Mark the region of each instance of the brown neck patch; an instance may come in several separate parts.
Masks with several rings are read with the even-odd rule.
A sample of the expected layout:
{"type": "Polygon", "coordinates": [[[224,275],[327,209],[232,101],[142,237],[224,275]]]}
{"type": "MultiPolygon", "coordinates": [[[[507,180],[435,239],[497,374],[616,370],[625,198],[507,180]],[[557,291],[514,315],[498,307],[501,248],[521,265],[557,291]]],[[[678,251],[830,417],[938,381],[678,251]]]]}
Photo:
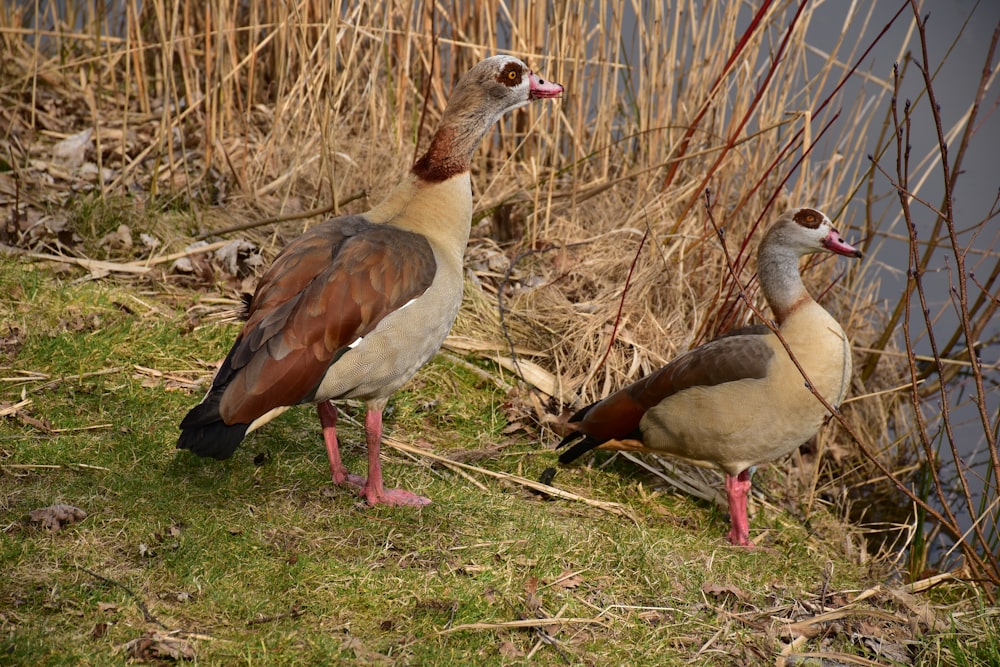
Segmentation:
{"type": "Polygon", "coordinates": [[[772,310],[779,327],[791,315],[796,311],[808,303],[813,301],[812,297],[807,292],[803,292],[794,302],[786,306],[780,305],[776,307],[772,306],[772,310]]]}
{"type": "Polygon", "coordinates": [[[456,154],[454,143],[454,130],[445,127],[439,129],[434,136],[428,149],[413,165],[412,172],[420,179],[429,182],[441,182],[469,170],[471,166],[468,159],[456,154]]]}

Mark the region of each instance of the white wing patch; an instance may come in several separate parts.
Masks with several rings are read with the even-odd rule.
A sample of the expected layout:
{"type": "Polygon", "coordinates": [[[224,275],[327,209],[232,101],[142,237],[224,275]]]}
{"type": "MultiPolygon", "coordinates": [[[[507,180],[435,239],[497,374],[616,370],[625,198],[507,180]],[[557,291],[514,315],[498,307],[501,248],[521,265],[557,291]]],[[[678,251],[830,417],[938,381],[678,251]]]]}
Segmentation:
{"type": "MultiPolygon", "coordinates": [[[[398,312],[404,309],[414,303],[419,297],[416,297],[411,299],[394,311],[393,312],[398,312]]],[[[360,336],[346,347],[353,349],[363,342],[364,337],[360,336]]]]}

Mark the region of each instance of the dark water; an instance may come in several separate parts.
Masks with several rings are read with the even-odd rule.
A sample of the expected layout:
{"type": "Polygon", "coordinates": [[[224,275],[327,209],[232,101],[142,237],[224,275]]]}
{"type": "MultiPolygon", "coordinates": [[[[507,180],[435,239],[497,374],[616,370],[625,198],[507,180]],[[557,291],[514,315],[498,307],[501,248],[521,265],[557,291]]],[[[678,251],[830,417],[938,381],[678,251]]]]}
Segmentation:
{"type": "MultiPolygon", "coordinates": [[[[937,135],[922,75],[907,56],[923,63],[911,8],[907,6],[896,21],[892,17],[908,2],[881,0],[872,3],[818,2],[805,40],[821,52],[832,53],[840,39],[867,47],[892,22],[843,89],[839,102],[848,116],[848,106],[860,98],[874,116],[864,151],[878,157],[881,167],[895,178],[895,143],[884,153],[878,139],[891,95],[875,99],[879,82],[892,83],[893,64],[905,66],[898,97],[901,116],[905,100],[913,101],[910,189],[918,198],[940,208],[945,189],[940,161],[921,165],[924,157],[937,154],[937,135]],[[853,3],[862,14],[874,8],[866,27],[856,18],[845,25],[846,11],[853,3]]],[[[1000,24],[1000,2],[963,0],[921,3],[927,22],[927,57],[945,133],[958,124],[975,98],[993,34],[1000,24]]],[[[985,279],[997,264],[1000,247],[1000,221],[977,225],[995,212],[1000,185],[1000,85],[994,84],[986,93],[953,195],[953,204],[959,235],[959,248],[968,248],[966,270],[985,279]]],[[[844,207],[836,222],[853,243],[873,223],[878,233],[871,240],[866,273],[880,284],[879,296],[887,315],[905,293],[909,263],[908,233],[894,185],[885,176],[877,175],[870,202],[865,186],[855,194],[844,192],[844,207]]],[[[948,384],[954,438],[976,502],[996,500],[996,481],[988,481],[989,456],[984,426],[969,396],[976,393],[967,373],[948,384]]],[[[915,293],[910,321],[914,354],[932,356],[928,333],[932,332],[940,347],[960,325],[951,290],[959,278],[949,242],[932,257],[923,281],[933,324],[928,328],[915,293]]],[[[1000,371],[996,370],[1000,353],[1000,318],[994,318],[980,335],[980,358],[985,367],[985,399],[994,434],[1000,417],[1000,371]]],[[[869,507],[868,518],[899,520],[911,514],[910,503],[887,485],[862,490],[858,500],[869,507]]],[[[927,420],[930,439],[940,448],[942,480],[954,482],[956,468],[945,437],[940,394],[932,394],[923,401],[922,411],[927,420]]],[[[918,239],[929,240],[937,217],[934,211],[917,202],[910,203],[918,239]]],[[[817,143],[812,159],[821,163],[842,147],[831,141],[817,143]]],[[[963,530],[968,529],[974,517],[953,496],[949,500],[963,530]]],[[[930,550],[943,555],[951,544],[942,538],[930,550]]],[[[912,437],[906,441],[916,459],[923,454],[912,437]]],[[[626,34],[643,15],[626,16],[626,34]]],[[[958,132],[949,142],[950,162],[956,154],[958,132]]],[[[995,506],[986,525],[997,526],[999,511],[995,506]]],[[[819,71],[823,54],[816,52],[812,69],[819,71]]],[[[895,341],[903,349],[902,326],[898,326],[895,341]]],[[[970,302],[981,291],[970,281],[970,302]]],[[[748,7],[741,18],[749,23],[752,9],[748,7]]],[[[992,68],[1000,64],[1000,57],[994,54],[992,68]]],[[[830,91],[838,82],[835,78],[827,84],[830,91]]],[[[801,85],[787,80],[777,85],[801,85]]],[[[892,141],[891,132],[882,142],[892,141]]]]}
{"type": "MultiPolygon", "coordinates": [[[[939,68],[932,82],[946,133],[958,123],[976,95],[993,33],[1000,24],[1000,2],[926,2],[929,70],[939,68]]],[[[971,230],[995,211],[1000,180],[997,164],[1000,147],[1000,112],[996,107],[999,99],[996,85],[985,97],[952,199],[958,229],[971,230]]],[[[968,397],[976,391],[967,374],[950,383],[948,396],[955,441],[968,472],[969,483],[978,501],[986,494],[986,502],[996,498],[996,480],[987,486],[986,477],[989,461],[985,432],[979,413],[968,397]]],[[[951,336],[959,322],[950,289],[959,279],[954,254],[946,243],[944,248],[933,255],[923,280],[934,323],[930,329],[940,346],[951,336]]],[[[911,65],[900,87],[899,99],[913,101],[911,156],[919,159],[935,151],[937,135],[921,74],[911,65]]],[[[966,270],[985,279],[998,261],[995,253],[1000,251],[1000,223],[994,220],[982,227],[975,238],[971,231],[959,235],[959,248],[971,248],[966,257],[966,270]]],[[[887,235],[877,257],[885,264],[877,274],[882,283],[880,295],[891,305],[904,294],[909,245],[887,235]]],[[[995,370],[1000,354],[1000,318],[993,318],[981,335],[980,360],[993,371],[985,371],[985,401],[994,429],[1000,413],[1000,372],[995,370]]],[[[872,217],[885,219],[884,233],[906,237],[899,200],[886,176],[876,177],[876,193],[887,195],[872,207],[872,217]]],[[[873,72],[888,76],[913,17],[908,9],[872,54],[873,72]]],[[[922,409],[928,420],[931,439],[941,445],[942,479],[955,481],[955,464],[945,440],[939,393],[926,399],[922,409]]],[[[945,193],[943,170],[936,164],[914,192],[923,200],[939,208],[945,193]]],[[[927,356],[932,354],[927,325],[914,294],[911,321],[915,353],[927,356]]],[[[937,216],[927,207],[915,202],[910,205],[919,239],[929,239],[937,216]]],[[[837,31],[837,16],[813,23],[810,34],[819,45],[837,31]]],[[[891,16],[897,3],[879,2],[872,30],[879,29],[891,16]]],[[[866,203],[858,197],[849,203],[845,220],[864,221],[866,203]]],[[[970,527],[973,517],[953,497],[949,503],[956,511],[963,531],[970,527]]],[[[895,174],[895,149],[890,149],[879,163],[891,174],[895,174]]],[[[931,547],[936,554],[948,549],[949,543],[943,539],[931,547]]],[[[949,158],[953,160],[958,149],[957,138],[949,143],[949,158]]],[[[970,295],[978,295],[981,291],[970,281],[970,295]]],[[[995,508],[987,525],[997,526],[995,508]]],[[[877,148],[875,136],[870,143],[873,154],[877,148]]],[[[833,7],[827,4],[824,13],[834,14],[833,7]]],[[[911,49],[920,48],[914,39],[911,49]]],[[[914,170],[915,177],[926,170],[914,170]]],[[[916,51],[917,63],[923,57],[916,51]]]]}

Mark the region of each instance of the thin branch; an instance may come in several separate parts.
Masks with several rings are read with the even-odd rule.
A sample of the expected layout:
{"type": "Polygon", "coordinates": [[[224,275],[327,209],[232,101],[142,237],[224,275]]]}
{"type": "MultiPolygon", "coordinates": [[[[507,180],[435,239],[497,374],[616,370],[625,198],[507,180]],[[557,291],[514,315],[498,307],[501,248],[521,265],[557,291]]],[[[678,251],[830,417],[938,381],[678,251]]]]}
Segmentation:
{"type": "Polygon", "coordinates": [[[345,199],[326,206],[296,213],[243,223],[216,230],[206,230],[195,236],[195,240],[202,240],[215,236],[222,236],[263,226],[314,217],[325,216],[354,201],[368,196],[367,190],[361,190],[350,195],[345,199]]]}
{"type": "Polygon", "coordinates": [[[153,623],[166,631],[167,626],[162,623],[155,615],[151,613],[144,601],[130,588],[119,582],[99,574],[83,566],[75,565],[76,568],[88,574],[98,580],[119,588],[126,592],[131,597],[132,597],[147,623],[153,623]]]}

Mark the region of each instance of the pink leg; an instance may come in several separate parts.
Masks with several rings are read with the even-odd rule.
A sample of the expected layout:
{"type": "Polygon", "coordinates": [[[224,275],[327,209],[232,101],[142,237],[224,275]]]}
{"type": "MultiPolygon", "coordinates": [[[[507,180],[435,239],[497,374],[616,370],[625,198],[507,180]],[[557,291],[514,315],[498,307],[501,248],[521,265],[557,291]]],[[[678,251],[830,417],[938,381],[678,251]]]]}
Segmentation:
{"type": "Polygon", "coordinates": [[[749,525],[747,513],[748,496],[751,486],[749,470],[744,470],[736,477],[726,474],[726,481],[727,497],[731,521],[731,528],[728,534],[728,539],[733,545],[752,547],[749,538],[749,525]]]}
{"type": "Polygon", "coordinates": [[[368,455],[368,478],[359,494],[371,505],[381,504],[396,505],[420,506],[431,504],[429,499],[401,489],[384,489],[381,470],[380,449],[382,434],[382,410],[384,403],[379,404],[369,403],[365,419],[365,427],[368,455]]]}
{"type": "Polygon", "coordinates": [[[338,412],[336,407],[331,401],[324,401],[317,404],[317,408],[322,427],[324,439],[328,456],[333,483],[338,485],[349,483],[359,487],[363,485],[365,480],[359,476],[349,474],[340,457],[336,429],[336,425],[338,412]]]}

